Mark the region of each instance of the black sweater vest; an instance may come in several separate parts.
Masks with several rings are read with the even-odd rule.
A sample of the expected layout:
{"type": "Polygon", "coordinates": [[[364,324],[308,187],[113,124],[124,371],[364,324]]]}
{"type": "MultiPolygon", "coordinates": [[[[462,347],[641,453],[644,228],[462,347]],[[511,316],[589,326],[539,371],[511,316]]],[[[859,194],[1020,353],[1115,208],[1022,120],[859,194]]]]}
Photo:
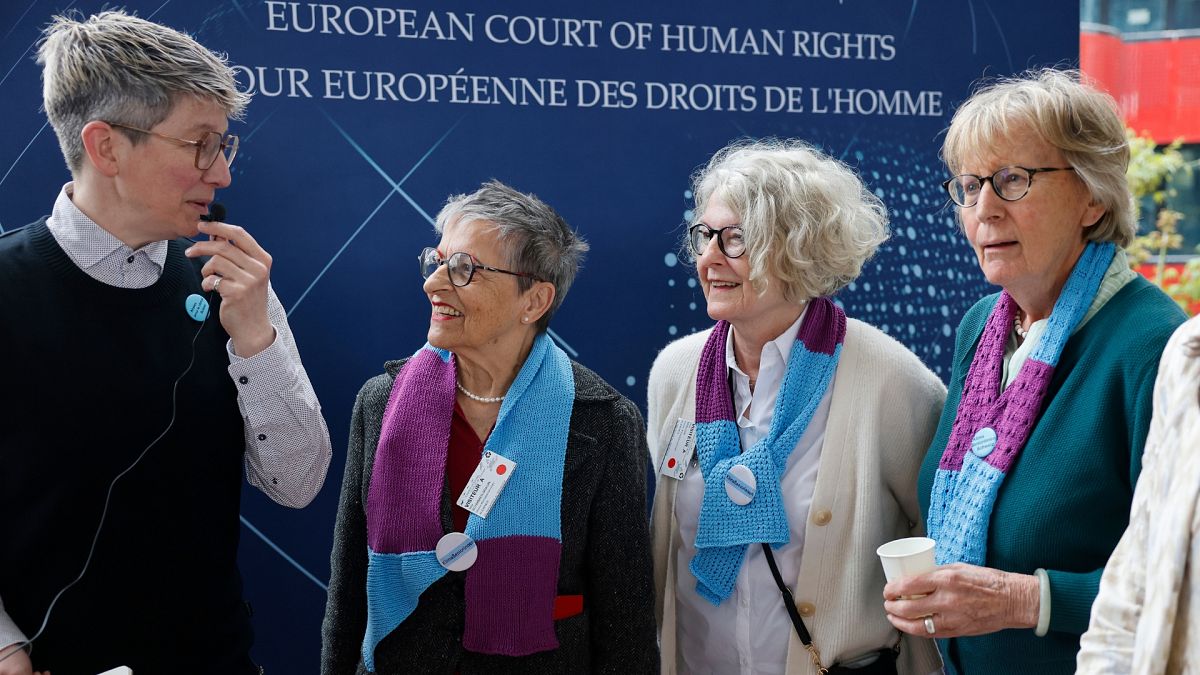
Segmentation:
{"type": "Polygon", "coordinates": [[[0,549],[0,596],[5,610],[29,637],[36,633],[54,594],[76,576],[86,560],[109,485],[171,422],[173,384],[194,357],[190,372],[178,383],[176,416],[170,430],[114,488],[107,517],[87,574],[57,602],[44,634],[33,644],[34,669],[51,669],[56,675],[93,674],[124,663],[138,673],[241,672],[247,668],[251,631],[236,564],[244,436],[236,390],[227,373],[226,334],[219,322],[219,296],[212,294],[212,310],[203,327],[184,310],[189,295],[201,295],[199,261],[188,261],[180,241],[171,241],[161,278],[146,289],[121,289],[93,280],[71,262],[42,221],[0,237],[0,498],[0,525],[6,531],[0,549]]]}

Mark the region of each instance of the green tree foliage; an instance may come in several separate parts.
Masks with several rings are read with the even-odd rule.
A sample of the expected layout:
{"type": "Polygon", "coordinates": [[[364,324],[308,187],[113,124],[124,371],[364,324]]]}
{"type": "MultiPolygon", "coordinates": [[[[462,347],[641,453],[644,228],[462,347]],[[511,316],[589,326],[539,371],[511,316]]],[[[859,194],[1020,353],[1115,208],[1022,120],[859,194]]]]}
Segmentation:
{"type": "Polygon", "coordinates": [[[1178,232],[1178,223],[1183,217],[1182,213],[1165,207],[1168,198],[1176,193],[1171,185],[1172,177],[1179,172],[1190,172],[1191,168],[1179,150],[1182,143],[1181,139],[1161,148],[1147,135],[1140,136],[1128,128],[1126,132],[1131,153],[1127,176],[1128,183],[1134,198],[1135,218],[1140,221],[1142,205],[1149,197],[1156,210],[1155,228],[1146,234],[1138,236],[1128,248],[1131,265],[1141,265],[1152,259],[1156,260],[1156,274],[1152,280],[1189,312],[1200,300],[1200,257],[1193,258],[1184,265],[1182,271],[1166,267],[1166,254],[1183,246],[1183,238],[1178,232]]]}

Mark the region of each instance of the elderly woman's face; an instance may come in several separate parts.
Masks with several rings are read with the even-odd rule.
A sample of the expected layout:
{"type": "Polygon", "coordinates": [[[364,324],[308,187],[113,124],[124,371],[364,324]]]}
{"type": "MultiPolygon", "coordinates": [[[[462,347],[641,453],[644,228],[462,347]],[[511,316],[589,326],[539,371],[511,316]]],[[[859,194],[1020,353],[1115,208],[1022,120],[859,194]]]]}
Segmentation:
{"type": "MultiPolygon", "coordinates": [[[[450,282],[447,265],[443,264],[425,280],[423,288],[432,305],[428,338],[432,346],[456,352],[485,349],[528,329],[531,324],[522,324],[519,286],[517,278],[511,275],[476,268],[470,283],[459,288],[450,282]]],[[[495,229],[486,223],[476,221],[461,225],[455,222],[447,226],[437,248],[443,260],[456,252],[467,252],[480,264],[507,269],[505,251],[495,229]]]]}
{"type": "MultiPolygon", "coordinates": [[[[1026,195],[1018,201],[1005,201],[997,196],[990,182],[980,191],[977,203],[971,207],[959,207],[965,233],[977,256],[981,269],[989,282],[1011,290],[1027,290],[1038,292],[1061,287],[1083,249],[1085,229],[1096,223],[1104,212],[1103,206],[1092,204],[1088,189],[1071,170],[1035,174],[1026,195]]],[[[964,164],[959,172],[988,177],[1002,167],[1014,165],[1029,168],[1068,167],[1068,162],[1062,153],[1030,130],[1019,129],[1009,137],[994,143],[964,164]]]]}
{"type": "MultiPolygon", "coordinates": [[[[698,277],[707,302],[707,312],[713,320],[726,320],[737,328],[746,322],[763,321],[773,324],[776,315],[795,314],[796,306],[785,299],[779,282],[770,283],[761,295],[750,284],[750,265],[748,253],[736,258],[727,258],[719,248],[718,237],[713,236],[706,248],[696,260],[698,277]]],[[[699,221],[713,230],[740,224],[740,217],[716,197],[711,197],[699,221]]]]}

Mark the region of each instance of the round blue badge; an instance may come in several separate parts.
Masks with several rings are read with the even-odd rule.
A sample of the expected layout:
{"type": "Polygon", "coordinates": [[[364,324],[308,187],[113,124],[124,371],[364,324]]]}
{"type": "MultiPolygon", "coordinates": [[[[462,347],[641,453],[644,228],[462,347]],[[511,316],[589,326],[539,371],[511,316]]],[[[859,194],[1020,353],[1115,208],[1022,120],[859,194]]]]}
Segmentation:
{"type": "Polygon", "coordinates": [[[995,447],[997,440],[997,434],[995,430],[989,427],[985,427],[976,432],[972,440],[971,447],[971,452],[976,456],[982,459],[989,455],[995,447]]]}
{"type": "Polygon", "coordinates": [[[197,322],[201,322],[205,320],[209,313],[209,303],[204,297],[198,294],[190,294],[185,301],[185,308],[189,316],[197,322]]]}

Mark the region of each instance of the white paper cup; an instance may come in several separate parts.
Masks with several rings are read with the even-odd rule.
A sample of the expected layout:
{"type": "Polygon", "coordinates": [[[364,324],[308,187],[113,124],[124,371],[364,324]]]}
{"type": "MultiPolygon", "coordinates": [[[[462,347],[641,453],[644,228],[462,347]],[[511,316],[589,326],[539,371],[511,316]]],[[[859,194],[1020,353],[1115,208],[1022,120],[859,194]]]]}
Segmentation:
{"type": "Polygon", "coordinates": [[[923,574],[935,570],[935,540],[925,537],[911,537],[894,540],[877,547],[877,553],[882,563],[887,581],[891,582],[902,578],[923,574]]]}

